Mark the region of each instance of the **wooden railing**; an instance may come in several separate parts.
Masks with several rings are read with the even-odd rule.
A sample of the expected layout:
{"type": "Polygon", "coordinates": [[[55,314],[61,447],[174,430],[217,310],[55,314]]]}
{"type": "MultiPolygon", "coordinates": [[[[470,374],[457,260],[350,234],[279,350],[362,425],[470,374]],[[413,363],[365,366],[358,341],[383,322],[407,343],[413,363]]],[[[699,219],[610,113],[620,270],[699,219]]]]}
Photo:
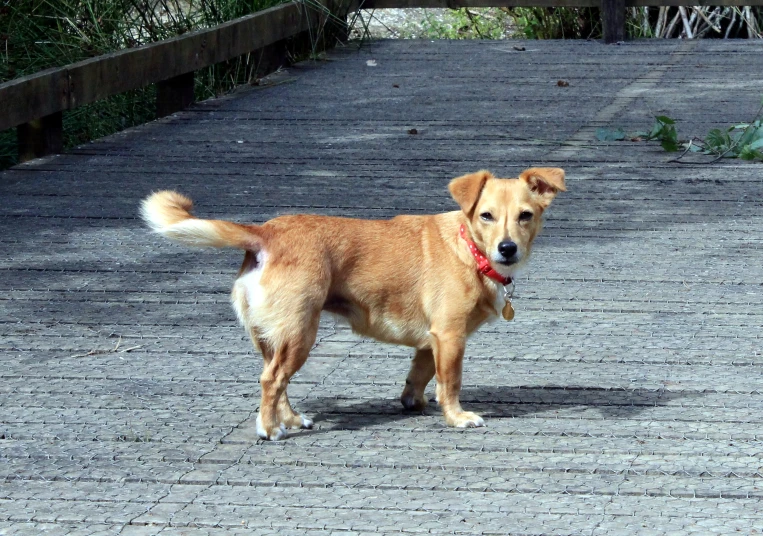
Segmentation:
{"type": "Polygon", "coordinates": [[[310,42],[324,29],[332,13],[330,0],[307,2],[292,2],[278,6],[213,27],[137,48],[122,50],[58,68],[54,68],[16,79],[0,85],[0,131],[17,126],[20,162],[63,150],[63,112],[127,91],[157,83],[157,116],[162,117],[186,107],[194,101],[194,71],[253,52],[261,53],[261,62],[272,65],[270,72],[279,66],[272,56],[283,56],[287,40],[301,37],[310,42]]]}
{"type": "Polygon", "coordinates": [[[164,116],[184,108],[193,102],[194,71],[253,52],[261,53],[264,61],[272,66],[270,72],[280,65],[273,58],[283,57],[285,40],[309,34],[311,42],[329,20],[345,20],[348,12],[357,9],[411,8],[510,7],[600,7],[602,11],[603,37],[606,44],[625,40],[625,8],[635,6],[730,6],[763,5],[762,0],[414,0],[297,0],[214,27],[133,49],[128,49],[23,77],[0,85],[0,131],[17,126],[20,161],[63,151],[63,112],[113,95],[157,83],[157,116],[164,116]]]}

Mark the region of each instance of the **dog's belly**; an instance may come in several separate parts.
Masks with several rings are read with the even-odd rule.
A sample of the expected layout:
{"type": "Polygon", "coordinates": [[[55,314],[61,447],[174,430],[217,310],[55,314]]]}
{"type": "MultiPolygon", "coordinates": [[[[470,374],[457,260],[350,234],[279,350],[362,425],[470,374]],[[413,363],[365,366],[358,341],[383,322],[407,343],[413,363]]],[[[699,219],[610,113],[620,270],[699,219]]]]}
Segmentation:
{"type": "Polygon", "coordinates": [[[323,310],[342,317],[347,320],[353,331],[360,335],[370,337],[382,342],[397,344],[423,349],[431,347],[429,328],[427,324],[423,319],[401,318],[389,311],[369,313],[363,306],[341,297],[330,296],[324,305],[323,310]]]}

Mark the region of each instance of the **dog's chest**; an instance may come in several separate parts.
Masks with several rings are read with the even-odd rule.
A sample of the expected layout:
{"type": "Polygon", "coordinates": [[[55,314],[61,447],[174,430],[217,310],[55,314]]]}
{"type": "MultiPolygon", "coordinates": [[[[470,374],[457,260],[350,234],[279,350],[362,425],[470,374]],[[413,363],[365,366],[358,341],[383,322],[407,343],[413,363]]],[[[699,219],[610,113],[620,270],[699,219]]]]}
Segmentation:
{"type": "Polygon", "coordinates": [[[489,286],[486,290],[487,295],[483,297],[481,304],[478,308],[483,314],[487,313],[487,318],[483,318],[480,323],[485,322],[492,322],[498,319],[505,304],[505,300],[504,296],[503,287],[495,283],[491,282],[489,286]]]}
{"type": "MultiPolygon", "coordinates": [[[[504,291],[502,286],[495,285],[495,294],[492,301],[494,310],[495,308],[496,318],[500,315],[503,308],[506,302],[504,295],[504,291]]],[[[490,319],[495,321],[495,318],[490,319]]]]}

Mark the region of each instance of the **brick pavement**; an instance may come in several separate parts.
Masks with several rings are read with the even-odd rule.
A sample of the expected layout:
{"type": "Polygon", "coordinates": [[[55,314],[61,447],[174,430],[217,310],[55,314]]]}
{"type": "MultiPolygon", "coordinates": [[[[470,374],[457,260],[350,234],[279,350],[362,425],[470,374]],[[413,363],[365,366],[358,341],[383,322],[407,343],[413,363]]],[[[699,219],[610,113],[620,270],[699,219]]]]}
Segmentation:
{"type": "Polygon", "coordinates": [[[393,42],[336,50],[328,62],[300,65],[283,73],[273,87],[249,88],[151,124],[0,174],[0,410],[0,535],[343,535],[410,533],[463,534],[752,534],[763,529],[759,436],[763,433],[760,333],[763,296],[763,165],[727,160],[714,164],[676,164],[654,144],[595,141],[596,127],[646,129],[658,112],[676,117],[686,137],[750,119],[760,102],[763,62],[755,42],[640,42],[611,47],[591,42],[525,42],[521,53],[509,42],[393,42]],[[485,167],[505,176],[537,163],[567,169],[569,189],[551,208],[531,266],[518,283],[515,322],[486,325],[470,342],[465,365],[463,405],[486,416],[488,428],[462,431],[446,428],[434,403],[424,415],[403,414],[398,401],[411,351],[356,338],[345,326],[325,318],[311,358],[289,388],[295,406],[315,418],[316,427],[274,445],[257,440],[254,428],[261,366],[228,303],[228,291],[241,257],[237,252],[188,250],[148,235],[136,218],[138,201],[154,188],[176,188],[194,197],[199,215],[259,222],[281,213],[308,212],[367,217],[452,210],[445,186],[452,176],[485,167]]]}

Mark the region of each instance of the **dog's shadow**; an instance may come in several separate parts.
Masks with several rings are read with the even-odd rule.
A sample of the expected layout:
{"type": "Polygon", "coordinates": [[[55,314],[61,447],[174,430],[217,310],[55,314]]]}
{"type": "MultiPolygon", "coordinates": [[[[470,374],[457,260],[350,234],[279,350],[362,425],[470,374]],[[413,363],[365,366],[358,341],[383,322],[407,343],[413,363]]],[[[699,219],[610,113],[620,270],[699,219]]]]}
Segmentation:
{"type": "Polygon", "coordinates": [[[505,386],[463,389],[461,399],[464,406],[474,407],[477,412],[481,411],[485,416],[497,418],[516,418],[548,415],[548,413],[593,411],[608,419],[627,419],[634,418],[651,408],[670,405],[673,400],[684,398],[701,396],[701,393],[694,391],[669,391],[664,388],[610,387],[563,385],[545,385],[541,386],[505,386]]]}
{"type": "MultiPolygon", "coordinates": [[[[564,416],[570,418],[584,418],[584,414],[590,414],[591,419],[621,420],[638,419],[639,415],[657,407],[672,405],[675,400],[703,396],[700,392],[667,390],[663,388],[638,388],[582,386],[543,385],[539,386],[503,386],[471,388],[464,388],[461,393],[461,403],[466,410],[474,411],[487,419],[543,417],[558,418],[564,416]]],[[[440,417],[440,408],[432,398],[424,413],[404,410],[398,401],[389,399],[359,400],[331,397],[323,397],[314,400],[303,408],[309,413],[313,412],[314,422],[321,424],[312,434],[341,430],[360,430],[393,424],[411,420],[411,427],[419,427],[414,422],[424,416],[428,426],[433,417],[440,417]]],[[[444,421],[438,421],[438,426],[444,426],[444,421]]]]}

